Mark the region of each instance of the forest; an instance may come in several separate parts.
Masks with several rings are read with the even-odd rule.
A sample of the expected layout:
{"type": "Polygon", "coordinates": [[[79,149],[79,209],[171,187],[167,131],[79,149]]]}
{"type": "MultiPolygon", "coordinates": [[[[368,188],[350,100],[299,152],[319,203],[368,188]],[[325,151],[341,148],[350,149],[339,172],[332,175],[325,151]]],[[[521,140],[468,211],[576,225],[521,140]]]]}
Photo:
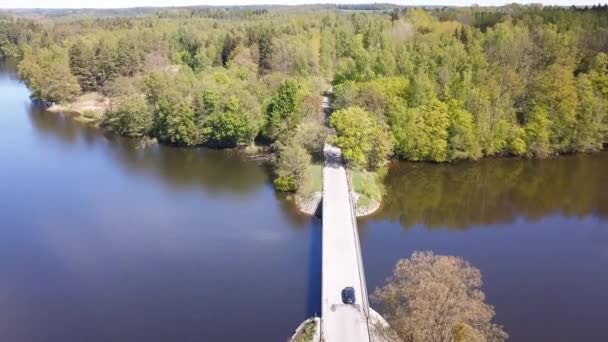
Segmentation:
{"type": "Polygon", "coordinates": [[[321,95],[332,85],[334,113],[328,123],[336,131],[332,142],[339,146],[351,168],[375,172],[391,158],[415,161],[444,162],[493,156],[541,158],[557,154],[598,151],[608,145],[608,5],[576,8],[511,5],[504,7],[437,8],[328,6],[163,9],[123,16],[72,12],[48,16],[6,12],[0,15],[0,55],[22,58],[18,70],[37,101],[48,104],[71,103],[92,92],[108,100],[99,117],[99,125],[125,136],[153,138],[170,145],[224,148],[260,146],[274,155],[276,188],[293,192],[309,185],[306,172],[312,161],[319,160],[326,133],[321,95]]]}

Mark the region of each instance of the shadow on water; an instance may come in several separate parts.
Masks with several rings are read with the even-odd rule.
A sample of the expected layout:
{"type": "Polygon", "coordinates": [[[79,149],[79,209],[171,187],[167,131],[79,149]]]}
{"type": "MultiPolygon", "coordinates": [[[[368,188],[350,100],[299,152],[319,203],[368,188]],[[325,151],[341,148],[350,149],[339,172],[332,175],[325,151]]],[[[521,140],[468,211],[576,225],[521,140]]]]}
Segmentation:
{"type": "Polygon", "coordinates": [[[321,219],[313,218],[314,222],[313,226],[310,230],[311,237],[310,240],[309,252],[308,275],[307,304],[307,317],[320,316],[321,312],[321,300],[322,254],[322,228],[321,219]]]}

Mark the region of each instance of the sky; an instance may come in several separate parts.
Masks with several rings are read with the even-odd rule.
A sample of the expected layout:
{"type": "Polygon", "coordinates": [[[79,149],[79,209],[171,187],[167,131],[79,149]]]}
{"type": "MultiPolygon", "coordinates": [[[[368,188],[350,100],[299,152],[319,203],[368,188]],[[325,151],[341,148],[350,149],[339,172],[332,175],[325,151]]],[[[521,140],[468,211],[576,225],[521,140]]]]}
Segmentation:
{"type": "Polygon", "coordinates": [[[542,3],[546,5],[591,5],[599,3],[597,2],[605,3],[606,0],[523,0],[516,1],[512,0],[396,0],[390,1],[374,0],[349,0],[345,1],[325,0],[291,0],[287,1],[273,0],[0,0],[0,8],[114,8],[137,7],[151,6],[155,7],[176,6],[213,5],[217,6],[238,5],[275,4],[286,4],[291,5],[315,3],[366,3],[381,2],[394,3],[404,5],[436,5],[459,6],[466,6],[474,4],[485,5],[501,5],[514,2],[523,3],[542,3]]]}

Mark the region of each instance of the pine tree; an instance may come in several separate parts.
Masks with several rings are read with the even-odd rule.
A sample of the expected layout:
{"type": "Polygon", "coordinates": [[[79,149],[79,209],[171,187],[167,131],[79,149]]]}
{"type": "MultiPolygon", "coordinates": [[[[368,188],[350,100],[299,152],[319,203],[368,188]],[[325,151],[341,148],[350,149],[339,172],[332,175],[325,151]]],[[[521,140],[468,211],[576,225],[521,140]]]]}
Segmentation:
{"type": "Polygon", "coordinates": [[[94,71],[95,65],[91,51],[89,51],[83,42],[76,42],[69,50],[69,65],[72,74],[77,77],[79,85],[84,92],[94,91],[97,85],[95,78],[94,71]]]}

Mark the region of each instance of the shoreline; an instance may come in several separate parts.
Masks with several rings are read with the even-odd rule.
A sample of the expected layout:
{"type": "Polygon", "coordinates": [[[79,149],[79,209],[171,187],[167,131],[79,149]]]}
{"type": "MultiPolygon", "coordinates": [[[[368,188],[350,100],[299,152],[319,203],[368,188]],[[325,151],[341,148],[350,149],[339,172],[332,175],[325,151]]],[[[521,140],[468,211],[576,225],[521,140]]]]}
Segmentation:
{"type": "MultiPolygon", "coordinates": [[[[297,208],[300,213],[321,218],[322,212],[322,192],[314,192],[313,195],[307,198],[303,198],[297,194],[293,196],[293,199],[297,208]]],[[[377,212],[381,207],[381,202],[375,200],[371,200],[369,205],[365,206],[356,206],[355,211],[356,218],[369,216],[377,212]]],[[[358,203],[358,200],[361,195],[355,192],[351,192],[351,197],[354,203],[358,203]]]]}
{"type": "Polygon", "coordinates": [[[322,192],[316,191],[311,195],[306,198],[304,198],[298,194],[293,195],[295,204],[299,211],[304,214],[311,216],[315,216],[320,218],[322,214],[321,212],[322,204],[322,192]]]}
{"type": "MultiPolygon", "coordinates": [[[[113,132],[99,125],[105,112],[109,107],[109,99],[98,93],[88,93],[79,97],[76,101],[65,104],[53,104],[44,108],[46,112],[64,115],[67,118],[83,124],[102,129],[108,132],[113,132]]],[[[583,154],[608,153],[608,145],[596,151],[551,154],[543,158],[534,158],[523,156],[499,155],[488,156],[474,160],[460,160],[448,162],[415,161],[393,158],[389,159],[389,164],[406,163],[444,165],[455,165],[465,163],[476,163],[488,159],[501,159],[527,161],[542,160],[547,160],[570,157],[583,154]]],[[[321,218],[322,191],[317,191],[306,199],[297,193],[290,196],[299,213],[310,216],[321,218]]],[[[382,197],[379,201],[368,197],[368,205],[363,206],[359,205],[361,194],[352,190],[351,195],[356,206],[354,215],[358,218],[370,216],[379,211],[382,206],[382,197]]],[[[257,145],[248,145],[224,149],[242,152],[244,157],[262,161],[266,161],[272,155],[265,146],[257,145]]],[[[132,139],[138,140],[137,149],[151,148],[150,147],[160,143],[153,137],[146,136],[132,139]]],[[[201,144],[192,147],[213,149],[214,148],[201,144]]],[[[112,133],[122,137],[129,138],[114,132],[112,133]]],[[[177,146],[181,148],[192,148],[190,147],[183,147],[177,146]]]]}
{"type": "Polygon", "coordinates": [[[305,320],[294,330],[294,334],[289,338],[288,342],[298,342],[302,341],[302,338],[309,337],[311,338],[306,342],[317,342],[321,341],[320,321],[320,317],[310,317],[305,320]],[[312,332],[312,336],[302,336],[306,333],[305,328],[310,324],[314,324],[314,331],[312,332]]]}
{"type": "Polygon", "coordinates": [[[355,205],[355,214],[356,218],[369,216],[373,214],[378,211],[381,207],[381,202],[374,199],[370,199],[369,205],[365,206],[359,206],[359,199],[362,195],[356,192],[351,192],[351,196],[355,205]]]}
{"type": "MultiPolygon", "coordinates": [[[[368,321],[372,329],[371,333],[375,341],[384,342],[400,340],[397,335],[383,316],[371,307],[369,307],[370,316],[369,316],[368,321]]],[[[321,317],[309,317],[299,324],[297,328],[295,329],[293,335],[287,340],[290,342],[300,342],[303,337],[303,334],[307,333],[305,328],[310,324],[314,324],[314,330],[310,336],[304,336],[311,338],[307,342],[317,342],[321,341],[321,333],[320,329],[321,317]]]]}
{"type": "MultiPolygon", "coordinates": [[[[107,97],[97,92],[91,92],[80,95],[73,101],[63,104],[54,103],[50,105],[45,105],[45,111],[69,115],[73,120],[99,127],[99,123],[107,111],[110,107],[110,99],[107,97]]],[[[502,159],[525,160],[547,160],[562,157],[566,157],[581,154],[590,154],[608,152],[608,142],[600,149],[592,151],[548,154],[546,157],[537,157],[519,156],[504,154],[500,154],[484,156],[478,159],[462,159],[451,161],[438,162],[425,160],[415,161],[393,157],[388,160],[389,164],[402,162],[441,165],[454,165],[460,163],[473,163],[487,159],[502,159]]],[[[263,145],[254,145],[258,155],[266,155],[267,153],[263,145]]],[[[229,150],[235,149],[239,150],[244,146],[238,146],[233,148],[225,148],[229,150]]],[[[202,144],[194,146],[197,147],[213,148],[202,144]]],[[[243,149],[250,149],[252,145],[248,145],[243,149]]],[[[156,139],[153,137],[146,137],[150,139],[156,139]]]]}
{"type": "Polygon", "coordinates": [[[110,107],[110,99],[98,92],[84,93],[72,101],[62,104],[54,103],[46,107],[47,112],[71,114],[74,120],[81,122],[98,126],[105,113],[110,107]]]}

